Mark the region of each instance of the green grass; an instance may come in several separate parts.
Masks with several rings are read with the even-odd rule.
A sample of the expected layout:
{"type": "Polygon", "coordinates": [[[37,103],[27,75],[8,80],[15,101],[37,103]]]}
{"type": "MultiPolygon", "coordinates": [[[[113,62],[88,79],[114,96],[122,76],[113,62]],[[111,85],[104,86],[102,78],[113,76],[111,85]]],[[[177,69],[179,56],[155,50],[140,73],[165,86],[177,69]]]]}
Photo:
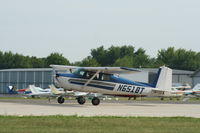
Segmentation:
{"type": "Polygon", "coordinates": [[[180,117],[162,117],[164,118],[156,117],[88,117],[66,116],[25,116],[21,117],[15,116],[0,116],[0,133],[57,133],[112,133],[196,133],[200,132],[200,119],[196,118],[180,117]]]}

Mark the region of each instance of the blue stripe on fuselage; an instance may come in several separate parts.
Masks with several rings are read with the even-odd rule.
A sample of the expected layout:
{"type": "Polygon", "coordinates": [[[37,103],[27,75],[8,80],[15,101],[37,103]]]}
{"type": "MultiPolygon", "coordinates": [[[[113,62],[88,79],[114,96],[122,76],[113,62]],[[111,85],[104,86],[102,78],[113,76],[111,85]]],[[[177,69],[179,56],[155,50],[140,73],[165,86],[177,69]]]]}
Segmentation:
{"type": "MultiPolygon", "coordinates": [[[[113,87],[103,86],[99,85],[89,84],[87,86],[100,88],[109,90],[113,90],[115,88],[113,87]]],[[[69,83],[80,85],[84,85],[86,83],[74,82],[76,81],[72,81],[69,83]]]]}
{"type": "Polygon", "coordinates": [[[110,77],[110,82],[112,82],[126,84],[138,86],[147,87],[153,87],[153,85],[151,84],[139,82],[135,82],[121,77],[117,77],[113,75],[111,76],[110,77]]]}
{"type": "MultiPolygon", "coordinates": [[[[103,81],[115,83],[128,84],[137,86],[148,87],[156,87],[154,85],[146,83],[139,82],[135,82],[121,77],[113,76],[115,75],[110,75],[110,80],[103,80],[93,79],[99,81],[103,81]]],[[[82,76],[73,74],[65,74],[59,73],[61,74],[55,74],[58,76],[67,77],[76,78],[80,78],[84,79],[82,76]]]]}

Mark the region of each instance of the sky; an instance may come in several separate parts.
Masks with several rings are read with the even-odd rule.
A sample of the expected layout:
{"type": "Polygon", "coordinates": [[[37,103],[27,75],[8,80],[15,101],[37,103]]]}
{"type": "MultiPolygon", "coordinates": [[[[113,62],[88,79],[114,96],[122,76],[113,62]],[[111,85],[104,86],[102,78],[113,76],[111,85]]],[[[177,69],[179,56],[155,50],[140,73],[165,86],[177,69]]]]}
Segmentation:
{"type": "Polygon", "coordinates": [[[146,49],[147,54],[154,58],[157,54],[157,51],[161,49],[165,49],[171,46],[178,48],[182,48],[195,51],[200,52],[200,0],[0,0],[0,51],[11,51],[15,53],[19,53],[25,55],[41,57],[46,57],[53,52],[58,52],[63,54],[71,62],[80,61],[89,55],[91,50],[101,46],[108,48],[112,45],[116,46],[131,45],[137,49],[142,48],[146,49]]]}

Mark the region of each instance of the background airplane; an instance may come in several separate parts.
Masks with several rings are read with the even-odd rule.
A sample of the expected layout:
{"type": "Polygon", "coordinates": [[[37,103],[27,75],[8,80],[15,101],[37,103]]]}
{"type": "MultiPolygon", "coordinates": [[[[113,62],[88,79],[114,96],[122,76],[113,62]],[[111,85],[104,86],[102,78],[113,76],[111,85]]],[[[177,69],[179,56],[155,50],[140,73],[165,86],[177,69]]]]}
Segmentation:
{"type": "Polygon", "coordinates": [[[191,95],[191,96],[200,97],[200,84],[196,84],[192,90],[188,90],[184,91],[184,95],[186,96],[191,95]]]}

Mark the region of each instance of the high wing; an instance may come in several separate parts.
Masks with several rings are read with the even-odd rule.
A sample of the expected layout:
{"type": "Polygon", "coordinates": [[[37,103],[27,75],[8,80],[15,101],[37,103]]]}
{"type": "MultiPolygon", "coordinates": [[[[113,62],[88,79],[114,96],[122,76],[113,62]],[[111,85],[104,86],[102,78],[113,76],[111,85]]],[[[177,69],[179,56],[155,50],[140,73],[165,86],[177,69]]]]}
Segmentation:
{"type": "Polygon", "coordinates": [[[95,72],[99,71],[100,72],[111,74],[117,74],[128,73],[132,73],[141,72],[141,71],[136,69],[124,67],[83,67],[73,66],[57,65],[51,65],[49,66],[56,70],[66,70],[71,71],[73,69],[78,69],[90,71],[95,72]]]}

